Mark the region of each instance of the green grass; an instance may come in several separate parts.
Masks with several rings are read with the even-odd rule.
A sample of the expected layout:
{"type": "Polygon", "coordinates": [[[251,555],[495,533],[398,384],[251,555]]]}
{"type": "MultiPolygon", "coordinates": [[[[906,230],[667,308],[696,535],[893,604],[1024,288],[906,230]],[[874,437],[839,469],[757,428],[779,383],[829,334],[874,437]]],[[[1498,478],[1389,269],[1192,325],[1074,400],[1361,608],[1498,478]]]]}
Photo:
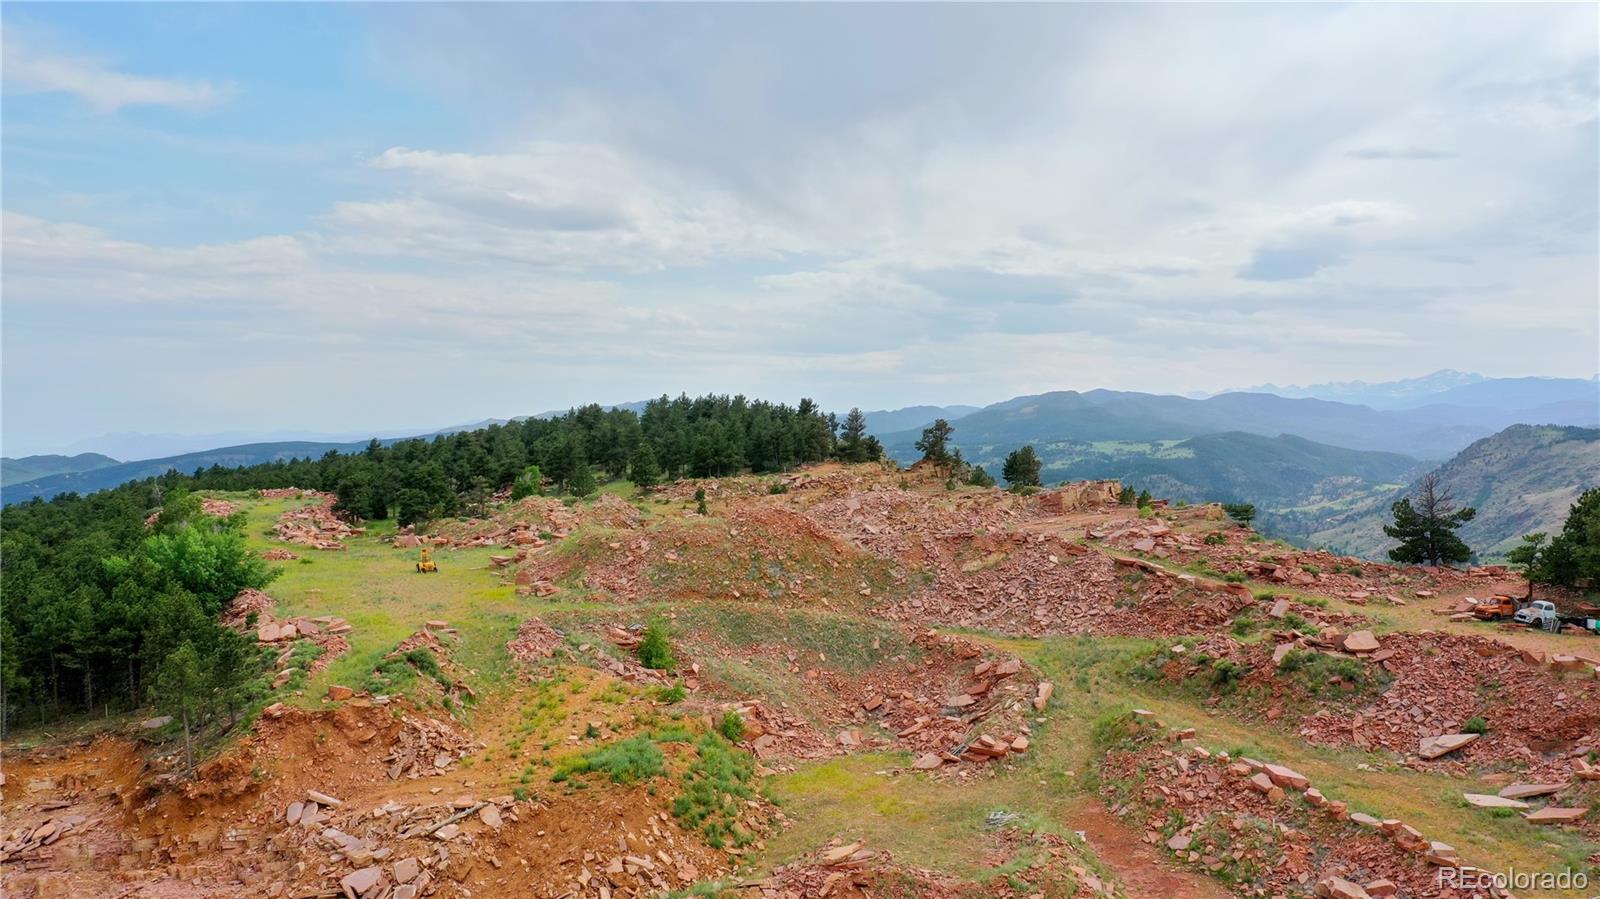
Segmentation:
{"type": "Polygon", "coordinates": [[[461,641],[451,650],[469,685],[479,692],[503,685],[512,663],[504,646],[524,618],[543,607],[531,598],[519,597],[491,571],[487,558],[502,551],[496,548],[436,549],[433,553],[441,568],[437,574],[417,574],[414,567],[416,551],[395,549],[378,538],[393,531],[393,522],[369,523],[367,535],[347,540],[345,551],[325,551],[285,544],[267,536],[282,511],[305,504],[304,500],[258,501],[247,506],[247,537],[256,551],[288,547],[309,564],[291,561],[270,563],[282,572],[266,589],[278,600],[277,617],[339,615],[351,623],[350,651],[305,683],[303,697],[288,699],[303,705],[315,705],[330,684],[362,685],[398,642],[422,628],[428,619],[444,619],[460,631],[461,641]]]}
{"type": "Polygon", "coordinates": [[[647,736],[637,736],[600,747],[562,761],[550,779],[554,782],[562,782],[577,774],[604,773],[615,783],[631,784],[662,775],[665,769],[664,756],[656,743],[647,736]]]}
{"type": "Polygon", "coordinates": [[[697,759],[683,775],[680,795],[673,800],[673,814],[689,828],[699,830],[713,848],[723,848],[730,844],[739,849],[754,842],[754,835],[737,827],[735,822],[744,808],[744,803],[756,795],[752,783],[754,776],[754,758],[748,753],[736,748],[716,734],[706,734],[695,744],[697,759]]]}

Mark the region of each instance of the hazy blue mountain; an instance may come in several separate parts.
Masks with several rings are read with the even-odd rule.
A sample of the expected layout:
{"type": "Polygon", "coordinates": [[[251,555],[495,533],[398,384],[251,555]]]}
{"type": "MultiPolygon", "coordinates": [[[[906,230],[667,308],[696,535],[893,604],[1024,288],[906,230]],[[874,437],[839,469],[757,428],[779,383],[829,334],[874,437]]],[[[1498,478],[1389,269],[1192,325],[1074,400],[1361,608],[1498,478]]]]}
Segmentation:
{"type": "Polygon", "coordinates": [[[1442,370],[1422,377],[1375,383],[1352,381],[1313,385],[1280,387],[1268,384],[1244,392],[1269,393],[1288,398],[1315,398],[1368,406],[1380,410],[1415,408],[1432,405],[1447,405],[1500,409],[1512,414],[1511,419],[1527,422],[1547,422],[1531,413],[1549,406],[1568,418],[1580,414],[1571,410],[1578,403],[1592,415],[1600,405],[1600,378],[1590,379],[1536,377],[1488,378],[1480,374],[1442,370]]]}
{"type": "MultiPolygon", "coordinates": [[[[368,439],[374,432],[364,431],[324,432],[282,429],[274,430],[220,432],[205,434],[179,434],[126,432],[110,433],[75,441],[61,451],[68,454],[87,452],[99,453],[125,461],[154,460],[220,448],[258,444],[299,442],[316,443],[345,443],[368,439]]],[[[429,432],[428,428],[389,428],[375,433],[396,434],[420,434],[429,432]]]]}
{"type": "Polygon", "coordinates": [[[1358,380],[1301,386],[1295,385],[1281,386],[1269,384],[1248,388],[1241,392],[1268,393],[1288,398],[1316,398],[1369,406],[1377,409],[1390,408],[1408,404],[1420,404],[1446,390],[1485,381],[1485,375],[1445,369],[1424,376],[1385,382],[1369,382],[1358,380]]]}
{"type": "MultiPolygon", "coordinates": [[[[980,410],[981,407],[962,405],[938,406],[922,405],[890,410],[864,411],[868,433],[880,437],[900,431],[924,428],[941,418],[953,422],[980,410]]],[[[845,414],[840,413],[841,422],[845,414]]]]}
{"type": "Polygon", "coordinates": [[[3,504],[27,501],[36,497],[47,499],[57,494],[68,492],[89,493],[119,485],[128,481],[158,476],[172,470],[188,472],[217,465],[232,467],[319,456],[330,450],[352,452],[365,448],[368,440],[347,443],[295,442],[260,443],[226,447],[156,459],[119,463],[93,470],[61,473],[3,486],[3,504]]]}
{"type": "Polygon", "coordinates": [[[35,455],[18,458],[0,458],[0,487],[61,473],[90,471],[119,464],[116,459],[97,453],[82,453],[75,455],[35,455]]]}
{"type": "Polygon", "coordinates": [[[1428,406],[1433,404],[1522,410],[1571,404],[1585,404],[1591,412],[1600,408],[1600,379],[1529,378],[1490,379],[1451,388],[1428,397],[1428,406]]]}
{"type": "MultiPolygon", "coordinates": [[[[955,427],[954,442],[968,452],[987,446],[1015,447],[1056,441],[1177,440],[1233,430],[1270,437],[1286,433],[1338,447],[1399,453],[1420,458],[1446,459],[1473,441],[1517,422],[1513,414],[1497,409],[1437,406],[1401,411],[1379,411],[1363,406],[1313,399],[1292,399],[1266,394],[1230,393],[1204,399],[1095,389],[1087,392],[1065,391],[1020,397],[990,406],[962,418],[955,427]]],[[[908,462],[916,456],[913,445],[921,429],[910,429],[880,437],[894,457],[908,462]]]]}

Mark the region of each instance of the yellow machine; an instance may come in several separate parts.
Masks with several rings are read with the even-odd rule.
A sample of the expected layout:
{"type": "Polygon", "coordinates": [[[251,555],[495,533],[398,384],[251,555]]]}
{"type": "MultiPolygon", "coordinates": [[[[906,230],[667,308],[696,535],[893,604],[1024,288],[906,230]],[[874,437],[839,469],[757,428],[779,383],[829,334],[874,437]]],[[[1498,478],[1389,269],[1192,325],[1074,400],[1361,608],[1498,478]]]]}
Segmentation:
{"type": "Polygon", "coordinates": [[[416,571],[419,573],[435,573],[439,570],[436,562],[432,560],[430,548],[425,547],[420,550],[420,557],[416,564],[416,571]]]}

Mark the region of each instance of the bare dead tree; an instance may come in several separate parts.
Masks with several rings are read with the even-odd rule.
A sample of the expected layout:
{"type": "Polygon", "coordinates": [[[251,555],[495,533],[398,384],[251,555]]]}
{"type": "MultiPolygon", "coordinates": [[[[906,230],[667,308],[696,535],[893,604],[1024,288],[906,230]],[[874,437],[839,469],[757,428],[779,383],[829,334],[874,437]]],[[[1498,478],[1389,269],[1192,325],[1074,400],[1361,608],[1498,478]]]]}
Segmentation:
{"type": "Polygon", "coordinates": [[[1417,511],[1425,518],[1431,519],[1448,517],[1456,508],[1452,489],[1447,485],[1442,484],[1436,472],[1428,472],[1422,479],[1417,489],[1417,511]]]}

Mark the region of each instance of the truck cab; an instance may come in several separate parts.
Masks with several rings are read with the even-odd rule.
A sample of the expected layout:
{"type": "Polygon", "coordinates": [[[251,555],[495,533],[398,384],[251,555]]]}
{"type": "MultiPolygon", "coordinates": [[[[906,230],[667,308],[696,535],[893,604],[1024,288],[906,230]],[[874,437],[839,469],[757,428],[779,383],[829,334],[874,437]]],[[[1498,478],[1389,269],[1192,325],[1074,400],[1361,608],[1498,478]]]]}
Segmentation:
{"type": "Polygon", "coordinates": [[[1524,608],[1516,612],[1514,618],[1516,622],[1554,631],[1560,628],[1560,617],[1554,604],[1545,600],[1536,600],[1524,608]]]}

